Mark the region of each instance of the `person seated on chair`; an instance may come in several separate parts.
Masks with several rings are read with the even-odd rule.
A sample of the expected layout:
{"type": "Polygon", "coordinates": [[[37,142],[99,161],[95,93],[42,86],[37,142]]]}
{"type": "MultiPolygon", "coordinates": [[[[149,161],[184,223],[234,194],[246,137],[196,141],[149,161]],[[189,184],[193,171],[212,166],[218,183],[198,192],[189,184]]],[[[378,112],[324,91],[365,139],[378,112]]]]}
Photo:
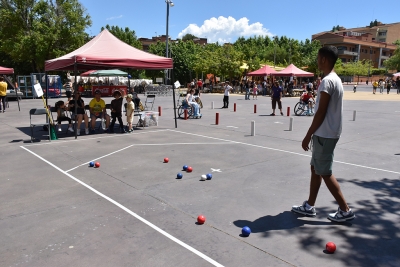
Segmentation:
{"type": "Polygon", "coordinates": [[[109,129],[108,129],[110,121],[110,117],[106,112],[106,105],[103,99],[101,99],[101,91],[96,89],[95,94],[95,98],[92,99],[89,104],[91,121],[91,133],[93,134],[95,133],[95,129],[96,119],[99,118],[106,121],[106,132],[109,132],[109,129]]]}
{"type": "Polygon", "coordinates": [[[68,104],[68,108],[72,113],[72,119],[77,121],[77,135],[80,135],[80,128],[82,121],[83,119],[85,123],[85,134],[89,134],[88,119],[88,117],[84,109],[85,105],[83,100],[81,98],[81,94],[79,91],[75,91],[74,94],[74,99],[70,100],[68,104]],[[75,109],[75,101],[77,105],[75,109]]]}
{"type": "Polygon", "coordinates": [[[199,104],[195,101],[195,97],[194,94],[195,90],[194,89],[190,89],[189,93],[187,94],[186,99],[185,99],[188,104],[189,105],[190,105],[193,110],[194,118],[200,117],[203,115],[199,113],[199,104]]]}
{"type": "Polygon", "coordinates": [[[308,108],[309,112],[307,113],[313,113],[313,106],[315,102],[314,95],[313,97],[312,90],[308,90],[308,91],[303,93],[300,98],[302,102],[306,105],[308,105],[308,108]]]}
{"type": "Polygon", "coordinates": [[[73,128],[72,127],[72,122],[71,118],[67,117],[65,113],[66,109],[64,101],[59,101],[55,103],[55,107],[57,111],[57,117],[58,127],[58,131],[60,132],[62,131],[61,126],[61,122],[64,121],[68,121],[69,125],[68,129],[70,132],[74,132],[73,128]]]}

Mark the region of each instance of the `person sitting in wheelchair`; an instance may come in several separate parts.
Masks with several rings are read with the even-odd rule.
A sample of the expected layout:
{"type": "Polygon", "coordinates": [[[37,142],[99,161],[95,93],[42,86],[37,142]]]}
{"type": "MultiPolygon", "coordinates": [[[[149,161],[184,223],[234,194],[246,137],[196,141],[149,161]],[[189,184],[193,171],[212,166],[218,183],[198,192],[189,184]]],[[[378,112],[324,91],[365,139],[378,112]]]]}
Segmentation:
{"type": "Polygon", "coordinates": [[[187,104],[190,105],[193,110],[193,117],[196,118],[200,117],[203,115],[198,111],[200,111],[199,104],[196,102],[194,94],[195,90],[194,89],[190,89],[189,93],[187,94],[186,99],[185,98],[187,104]]]}
{"type": "Polygon", "coordinates": [[[315,99],[313,95],[312,90],[308,90],[308,91],[303,93],[300,98],[300,99],[304,104],[308,106],[308,114],[312,114],[314,113],[313,108],[315,103],[315,99]]]}

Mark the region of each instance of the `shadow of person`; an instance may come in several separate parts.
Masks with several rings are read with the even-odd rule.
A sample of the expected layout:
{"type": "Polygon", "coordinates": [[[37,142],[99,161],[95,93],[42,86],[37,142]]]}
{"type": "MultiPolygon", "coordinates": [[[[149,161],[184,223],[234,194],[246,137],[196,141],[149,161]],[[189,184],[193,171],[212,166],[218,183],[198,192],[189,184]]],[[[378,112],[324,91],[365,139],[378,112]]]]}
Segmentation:
{"type": "Polygon", "coordinates": [[[267,215],[259,218],[252,222],[247,220],[237,220],[233,222],[234,225],[241,228],[245,226],[250,227],[252,233],[257,233],[273,231],[278,230],[287,230],[300,227],[304,225],[329,225],[333,223],[326,221],[317,221],[316,219],[310,220],[306,220],[307,217],[302,216],[294,213],[290,211],[285,211],[276,215],[267,215]]]}

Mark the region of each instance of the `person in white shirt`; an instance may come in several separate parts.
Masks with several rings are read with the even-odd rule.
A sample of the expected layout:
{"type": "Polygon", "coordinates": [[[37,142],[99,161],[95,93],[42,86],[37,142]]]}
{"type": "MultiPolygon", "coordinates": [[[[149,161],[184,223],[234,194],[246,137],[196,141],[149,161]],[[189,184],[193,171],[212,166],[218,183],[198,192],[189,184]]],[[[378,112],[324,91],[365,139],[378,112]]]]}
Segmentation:
{"type": "Polygon", "coordinates": [[[323,179],[328,189],[339,205],[337,212],[328,215],[329,220],[337,222],[343,222],[354,219],[355,215],[348,205],[345,199],[338,183],[335,177],[332,173],[332,169],[335,147],[340,137],[342,130],[343,102],[343,86],[341,80],[335,72],[333,68],[338,57],[338,51],[336,47],[332,46],[326,46],[319,49],[318,56],[318,67],[325,75],[319,87],[315,108],[316,113],[309,129],[302,142],[302,147],[306,152],[310,149],[309,145],[312,140],[311,175],[310,190],[308,200],[304,201],[302,205],[292,207],[292,211],[296,213],[308,216],[316,216],[316,211],[314,206],[323,179]]]}
{"type": "Polygon", "coordinates": [[[226,80],[224,88],[224,93],[223,102],[224,106],[221,108],[228,108],[229,104],[229,94],[232,89],[231,85],[230,87],[228,80],[227,82],[226,80]]]}
{"type": "Polygon", "coordinates": [[[202,114],[199,113],[199,104],[195,101],[195,97],[194,95],[195,91],[194,89],[190,89],[190,90],[186,97],[186,100],[189,106],[190,105],[192,107],[193,111],[193,117],[196,118],[202,117],[202,114]]]}

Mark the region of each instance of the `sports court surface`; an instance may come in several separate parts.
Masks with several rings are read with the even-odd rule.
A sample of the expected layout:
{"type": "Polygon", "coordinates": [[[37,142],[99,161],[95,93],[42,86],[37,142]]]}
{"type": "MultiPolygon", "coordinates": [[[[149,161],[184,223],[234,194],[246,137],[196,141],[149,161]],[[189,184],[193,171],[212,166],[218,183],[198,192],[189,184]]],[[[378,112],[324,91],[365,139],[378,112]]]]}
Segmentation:
{"type": "MultiPolygon", "coordinates": [[[[15,102],[10,102],[10,109],[0,117],[0,157],[0,199],[1,203],[0,220],[1,237],[0,248],[0,266],[399,266],[400,216],[400,147],[397,139],[400,133],[400,96],[395,94],[366,100],[361,85],[356,92],[363,96],[363,101],[352,95],[351,87],[346,87],[347,99],[344,103],[343,133],[335,152],[334,173],[339,181],[347,201],[356,214],[356,220],[340,224],[329,221],[326,217],[337,209],[337,204],[323,184],[316,204],[317,216],[313,218],[298,216],[290,211],[292,205],[299,205],[308,197],[310,152],[301,151],[301,141],[313,117],[295,117],[293,131],[289,131],[289,118],[285,116],[266,116],[271,113],[269,98],[259,96],[257,100],[245,101],[242,95],[231,95],[229,109],[211,109],[211,102],[215,101],[215,107],[222,107],[222,95],[203,95],[203,119],[179,120],[177,130],[174,125],[171,99],[157,97],[155,105],[164,108],[158,127],[139,128],[132,134],[113,134],[81,135],[76,141],[72,136],[61,135],[60,140],[48,142],[43,135],[41,141],[31,144],[26,133],[29,128],[29,108],[40,107],[40,100],[22,100],[20,113],[15,102]],[[334,254],[324,252],[325,244],[330,241],[334,242],[338,248],[334,254]],[[252,231],[249,237],[240,236],[242,226],[249,226],[252,231]],[[250,136],[250,123],[253,119],[256,123],[256,136],[250,136]],[[207,218],[204,225],[196,224],[196,217],[201,214],[207,218]],[[212,180],[200,181],[200,175],[212,172],[212,180]],[[182,172],[182,165],[193,166],[193,173],[182,172]],[[100,168],[87,167],[90,161],[99,161],[100,168]],[[215,126],[215,112],[220,112],[220,124],[215,126]],[[183,174],[182,180],[175,179],[178,172],[183,174]],[[353,110],[357,110],[356,121],[353,121],[353,110]],[[233,103],[237,103],[237,112],[233,112],[233,103]],[[257,114],[253,112],[253,105],[257,103],[257,114]],[[162,163],[165,157],[169,157],[169,163],[162,163]]],[[[298,98],[283,98],[284,114],[287,106],[294,107],[298,98]]],[[[34,134],[38,137],[46,133],[38,131],[34,134]]]]}

